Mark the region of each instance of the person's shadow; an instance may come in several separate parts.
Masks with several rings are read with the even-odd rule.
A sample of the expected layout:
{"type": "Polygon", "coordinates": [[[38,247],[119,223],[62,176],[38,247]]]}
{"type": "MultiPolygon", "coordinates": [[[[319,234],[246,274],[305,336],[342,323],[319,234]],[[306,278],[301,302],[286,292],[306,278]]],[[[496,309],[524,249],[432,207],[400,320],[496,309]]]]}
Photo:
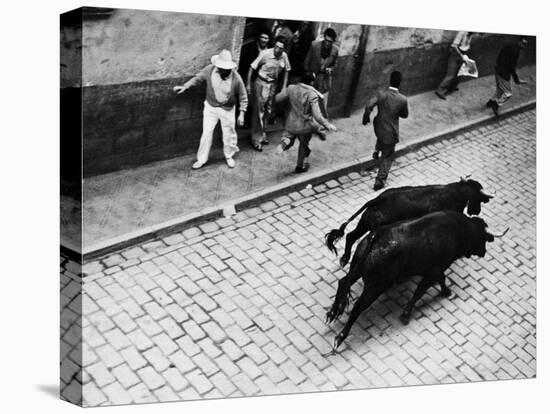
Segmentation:
{"type": "Polygon", "coordinates": [[[49,385],[45,385],[41,384],[43,385],[37,385],[37,389],[45,394],[57,399],[59,398],[59,386],[57,385],[47,384],[49,385]]]}

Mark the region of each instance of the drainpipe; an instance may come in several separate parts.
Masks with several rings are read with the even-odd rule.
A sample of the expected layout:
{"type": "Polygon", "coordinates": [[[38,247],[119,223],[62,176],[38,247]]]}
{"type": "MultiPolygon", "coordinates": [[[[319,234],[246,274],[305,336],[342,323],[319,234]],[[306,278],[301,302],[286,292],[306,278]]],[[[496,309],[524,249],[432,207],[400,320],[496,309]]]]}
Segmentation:
{"type": "Polygon", "coordinates": [[[352,76],[349,89],[343,111],[343,117],[350,117],[359,82],[365,56],[369,30],[369,26],[361,25],[361,31],[358,48],[353,56],[352,76]]]}

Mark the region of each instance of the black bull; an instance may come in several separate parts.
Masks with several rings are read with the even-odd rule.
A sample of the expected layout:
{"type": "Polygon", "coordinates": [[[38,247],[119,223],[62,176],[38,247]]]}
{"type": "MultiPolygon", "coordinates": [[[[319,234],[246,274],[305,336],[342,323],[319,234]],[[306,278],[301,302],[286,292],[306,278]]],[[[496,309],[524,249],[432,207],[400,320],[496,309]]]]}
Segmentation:
{"type": "Polygon", "coordinates": [[[461,213],[467,205],[468,215],[478,215],[481,210],[481,204],[489,201],[492,196],[485,194],[480,183],[474,180],[461,179],[459,182],[443,185],[411,186],[389,189],[383,192],[377,197],[367,202],[338,229],[333,230],[326,234],[325,238],[327,247],[337,255],[337,251],[334,245],[345,233],[345,227],[358,215],[365,210],[356,228],[347,235],[344,254],[339,261],[343,267],[349,260],[353,244],[369,231],[377,228],[377,227],[402,220],[416,218],[432,212],[444,210],[453,210],[461,213]]]}
{"type": "Polygon", "coordinates": [[[331,322],[340,316],[347,306],[349,293],[352,285],[361,277],[364,282],[363,292],[353,306],[348,321],[342,330],[336,337],[334,343],[334,350],[344,341],[357,317],[368,307],[386,290],[404,277],[418,275],[422,277],[411,299],[406,305],[400,318],[404,324],[408,323],[414,305],[432,284],[439,283],[442,296],[450,296],[451,292],[445,283],[444,271],[457,259],[474,255],[482,257],[486,254],[486,242],[492,242],[495,236],[486,230],[487,225],[484,220],[478,217],[469,217],[455,211],[439,211],[416,219],[404,221],[380,227],[372,232],[360,242],[354,254],[348,275],[339,280],[335,300],[327,315],[327,321],[331,322]]]}

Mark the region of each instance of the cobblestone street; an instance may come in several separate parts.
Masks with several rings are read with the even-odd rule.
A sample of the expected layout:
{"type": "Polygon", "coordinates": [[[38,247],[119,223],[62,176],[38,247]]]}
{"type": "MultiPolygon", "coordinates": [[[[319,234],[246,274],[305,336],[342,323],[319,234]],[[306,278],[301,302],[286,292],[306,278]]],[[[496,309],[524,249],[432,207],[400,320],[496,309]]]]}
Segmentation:
{"type": "MultiPolygon", "coordinates": [[[[332,325],[325,324],[325,314],[336,291],[337,280],[345,275],[334,255],[324,245],[324,234],[342,223],[375,194],[372,189],[374,170],[366,178],[353,173],[300,192],[295,192],[225,218],[119,252],[85,265],[83,280],[71,273],[71,264],[62,260],[62,304],[70,308],[79,302],[77,295],[82,282],[83,376],[74,375],[79,369],[68,370],[61,393],[72,393],[71,383],[83,382],[83,405],[89,406],[427,384],[530,378],[536,375],[536,266],[536,118],[534,109],[409,153],[394,162],[387,186],[417,185],[452,182],[468,174],[497,196],[482,208],[481,215],[494,233],[510,226],[508,234],[488,245],[486,257],[457,260],[447,272],[454,299],[438,298],[439,288],[431,288],[418,303],[408,327],[397,319],[405,302],[411,297],[417,278],[390,289],[360,316],[337,355],[324,357],[347,318],[348,312],[332,325]]],[[[71,320],[62,321],[62,353],[69,355],[75,352],[70,336],[71,320]]],[[[362,281],[353,288],[354,298],[362,291],[362,281]]],[[[343,240],[336,247],[343,249],[343,240]]]]}

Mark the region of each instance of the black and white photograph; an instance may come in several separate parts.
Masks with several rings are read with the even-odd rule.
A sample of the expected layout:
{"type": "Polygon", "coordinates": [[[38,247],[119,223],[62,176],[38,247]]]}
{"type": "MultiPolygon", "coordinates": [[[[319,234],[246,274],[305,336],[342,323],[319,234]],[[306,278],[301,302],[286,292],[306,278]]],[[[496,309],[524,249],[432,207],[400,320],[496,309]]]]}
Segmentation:
{"type": "Polygon", "coordinates": [[[548,31],[544,4],[532,0],[440,3],[433,0],[379,2],[249,1],[99,0],[91,3],[63,0],[56,2],[6,2],[3,35],[3,219],[2,376],[2,412],[72,413],[84,407],[121,412],[187,413],[340,413],[347,411],[394,413],[543,413],[548,385],[548,237],[546,173],[548,106],[548,31]]]}
{"type": "Polygon", "coordinates": [[[505,380],[532,379],[537,376],[536,260],[537,36],[526,33],[458,30],[396,26],[355,23],[282,18],[274,10],[272,18],[122,8],[84,7],[60,15],[61,246],[60,399],[87,407],[505,380]]]}

